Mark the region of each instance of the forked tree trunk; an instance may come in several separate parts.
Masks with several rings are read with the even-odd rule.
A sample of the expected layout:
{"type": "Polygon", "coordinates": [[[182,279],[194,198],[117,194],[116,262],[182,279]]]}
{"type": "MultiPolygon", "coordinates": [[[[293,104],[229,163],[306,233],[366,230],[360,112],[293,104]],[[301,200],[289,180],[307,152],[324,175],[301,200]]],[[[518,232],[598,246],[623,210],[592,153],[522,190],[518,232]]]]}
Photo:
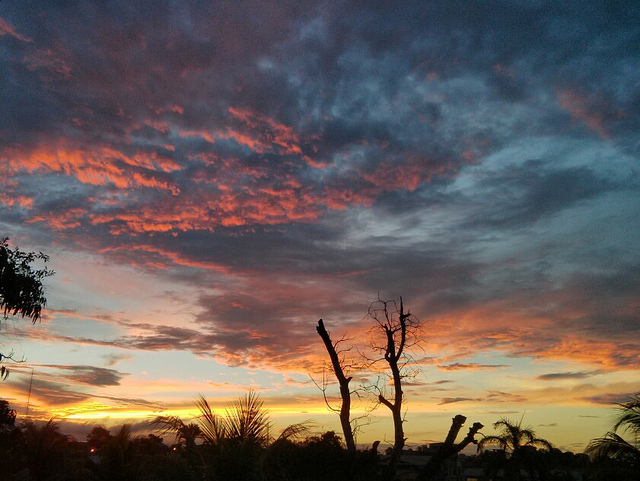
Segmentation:
{"type": "Polygon", "coordinates": [[[472,443],[476,443],[475,436],[479,430],[483,428],[482,424],[477,422],[473,424],[465,438],[459,444],[454,444],[460,430],[466,421],[466,417],[459,414],[452,419],[452,424],[446,439],[439,449],[429,460],[416,479],[416,481],[431,481],[439,472],[441,467],[445,460],[461,451],[468,445],[472,443]]]}
{"type": "Polygon", "coordinates": [[[400,460],[406,439],[404,435],[402,412],[403,393],[402,388],[402,376],[400,369],[399,362],[403,355],[407,336],[407,320],[410,316],[409,312],[405,314],[402,299],[400,297],[400,304],[399,321],[397,325],[391,322],[381,325],[386,335],[386,345],[384,357],[391,371],[394,389],[394,397],[393,401],[388,400],[381,393],[378,398],[381,403],[390,409],[394,425],[394,444],[391,459],[388,468],[388,473],[387,478],[392,479],[395,475],[396,468],[400,460]],[[396,339],[396,333],[399,333],[399,339],[396,339]]]}
{"type": "Polygon", "coordinates": [[[341,397],[342,401],[339,416],[346,446],[349,453],[356,453],[356,447],[350,419],[351,395],[349,384],[353,377],[346,377],[344,373],[343,367],[337,354],[335,346],[326,330],[322,318],[318,322],[317,331],[324,343],[332,363],[333,370],[339,384],[341,397]]]}

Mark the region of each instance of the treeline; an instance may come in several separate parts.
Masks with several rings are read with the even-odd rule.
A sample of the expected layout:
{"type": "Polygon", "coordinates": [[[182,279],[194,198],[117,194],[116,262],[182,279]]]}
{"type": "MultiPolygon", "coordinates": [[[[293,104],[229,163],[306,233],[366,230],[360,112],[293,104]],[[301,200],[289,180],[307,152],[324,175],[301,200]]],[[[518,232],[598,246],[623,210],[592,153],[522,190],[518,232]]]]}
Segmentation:
{"type": "Polygon", "coordinates": [[[273,481],[299,480],[303,481],[374,480],[378,477],[379,457],[373,452],[348,453],[338,435],[331,431],[312,436],[304,425],[289,426],[276,437],[270,436],[271,424],[259,398],[252,392],[221,416],[216,415],[205,403],[201,415],[192,423],[184,423],[179,418],[159,417],[151,425],[158,434],[134,435],[128,424],[112,432],[101,426],[94,427],[83,442],[63,433],[56,421],[16,423],[16,414],[4,400],[0,400],[0,480],[65,481],[273,481]]]}
{"type": "MultiPolygon", "coordinates": [[[[112,432],[101,426],[94,427],[83,442],[63,433],[56,422],[16,422],[16,414],[6,401],[0,400],[0,479],[8,481],[28,480],[37,481],[291,481],[380,481],[389,477],[387,468],[393,457],[393,448],[379,454],[374,448],[353,452],[347,449],[340,437],[331,431],[312,436],[306,424],[291,425],[275,435],[266,409],[257,395],[252,391],[220,415],[213,411],[203,397],[198,402],[201,415],[187,423],[176,417],[158,417],[150,425],[156,434],[134,435],[128,424],[112,432]]],[[[560,451],[534,437],[532,432],[518,424],[502,419],[495,424],[499,432],[481,439],[479,453],[474,456],[459,455],[448,459],[440,472],[425,477],[420,464],[412,461],[420,457],[425,460],[438,454],[439,445],[404,451],[394,478],[465,481],[471,477],[478,480],[603,481],[634,481],[640,479],[637,452],[615,453],[602,451],[602,443],[595,439],[590,445],[591,456],[560,451]],[[498,449],[486,449],[493,444],[498,449]]]]}

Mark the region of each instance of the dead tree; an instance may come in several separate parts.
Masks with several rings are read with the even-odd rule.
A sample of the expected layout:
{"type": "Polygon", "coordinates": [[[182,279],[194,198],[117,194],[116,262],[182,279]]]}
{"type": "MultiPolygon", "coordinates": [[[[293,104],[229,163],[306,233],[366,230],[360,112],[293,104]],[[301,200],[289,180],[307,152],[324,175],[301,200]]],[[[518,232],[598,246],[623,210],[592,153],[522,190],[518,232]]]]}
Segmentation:
{"type": "Polygon", "coordinates": [[[318,333],[322,339],[329,355],[334,373],[339,384],[340,392],[342,401],[339,413],[339,417],[348,452],[355,453],[356,449],[355,441],[350,419],[351,401],[351,392],[349,384],[353,377],[347,377],[344,373],[343,366],[340,360],[336,349],[336,345],[332,341],[329,334],[326,330],[322,319],[320,319],[316,328],[318,333]]]}
{"type": "Polygon", "coordinates": [[[475,435],[483,428],[482,424],[478,422],[474,423],[463,440],[456,444],[455,441],[459,432],[466,421],[466,417],[459,414],[452,419],[452,424],[444,443],[440,445],[438,450],[429,460],[416,479],[416,481],[430,481],[438,475],[442,465],[446,459],[457,454],[470,444],[476,444],[475,435]]]}
{"type": "Polygon", "coordinates": [[[368,315],[376,322],[377,326],[384,334],[384,344],[375,344],[371,347],[383,354],[383,357],[391,372],[390,377],[393,388],[393,395],[388,397],[380,389],[377,400],[391,411],[394,427],[394,443],[390,460],[388,478],[393,477],[406,440],[403,427],[404,422],[402,409],[403,399],[402,380],[406,375],[403,368],[409,360],[405,351],[411,338],[418,327],[416,319],[411,315],[409,311],[405,312],[402,297],[399,307],[395,301],[386,301],[378,300],[370,306],[368,315]]]}

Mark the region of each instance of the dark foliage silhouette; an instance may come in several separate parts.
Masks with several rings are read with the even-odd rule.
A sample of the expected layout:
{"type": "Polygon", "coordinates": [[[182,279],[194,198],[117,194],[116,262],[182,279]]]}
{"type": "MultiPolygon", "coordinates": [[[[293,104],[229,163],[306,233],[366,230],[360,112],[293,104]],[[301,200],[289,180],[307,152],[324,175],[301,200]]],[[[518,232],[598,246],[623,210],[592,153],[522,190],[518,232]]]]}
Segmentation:
{"type": "MultiPolygon", "coordinates": [[[[55,273],[46,267],[38,269],[31,265],[39,261],[46,264],[49,259],[44,253],[24,252],[17,247],[12,249],[8,244],[8,238],[1,238],[0,243],[0,309],[5,320],[10,316],[18,316],[25,317],[36,323],[40,318],[42,310],[46,303],[46,299],[42,280],[55,273]]],[[[6,379],[9,372],[6,366],[0,365],[0,378],[6,379]]],[[[12,354],[6,354],[0,353],[0,363],[4,360],[14,360],[12,354]]]]}
{"type": "Polygon", "coordinates": [[[37,261],[47,262],[50,258],[42,253],[24,252],[17,248],[13,249],[8,246],[8,238],[3,238],[0,242],[0,307],[5,317],[9,315],[18,315],[29,318],[33,323],[37,322],[46,303],[46,299],[42,282],[45,278],[55,273],[46,267],[39,269],[34,268],[32,264],[37,261]]]}
{"type": "Polygon", "coordinates": [[[501,449],[504,461],[503,465],[509,478],[515,481],[522,479],[522,470],[539,477],[544,476],[545,466],[539,462],[538,449],[551,450],[553,446],[545,439],[537,438],[534,431],[529,427],[522,427],[522,421],[516,423],[504,418],[494,423],[493,427],[500,430],[500,434],[487,436],[479,441],[477,448],[481,451],[492,445],[501,449]]]}
{"type": "Polygon", "coordinates": [[[618,404],[618,414],[613,429],[602,437],[592,440],[584,451],[595,459],[600,460],[604,458],[618,461],[614,463],[603,463],[601,472],[609,476],[614,476],[618,479],[627,479],[631,481],[640,480],[640,392],[630,398],[628,402],[618,404]],[[632,440],[625,439],[624,435],[628,435],[632,440]]]}

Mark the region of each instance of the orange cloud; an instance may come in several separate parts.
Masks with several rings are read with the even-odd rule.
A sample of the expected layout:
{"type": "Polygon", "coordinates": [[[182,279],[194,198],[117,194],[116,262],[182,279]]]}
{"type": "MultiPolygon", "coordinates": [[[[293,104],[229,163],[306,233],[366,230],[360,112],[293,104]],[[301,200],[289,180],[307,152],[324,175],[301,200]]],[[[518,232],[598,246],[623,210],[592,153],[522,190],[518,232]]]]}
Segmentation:
{"type": "Polygon", "coordinates": [[[184,114],[184,109],[182,106],[178,105],[171,105],[165,108],[157,108],[155,111],[156,114],[161,114],[166,112],[175,113],[182,115],[184,114]]]}
{"type": "Polygon", "coordinates": [[[169,123],[165,121],[159,121],[148,119],[144,121],[144,124],[154,129],[161,133],[165,134],[169,133],[171,129],[169,123]]]}
{"type": "Polygon", "coordinates": [[[178,192],[176,187],[166,180],[162,180],[154,173],[166,171],[177,164],[166,163],[166,160],[153,155],[146,156],[139,154],[131,158],[116,149],[106,146],[96,146],[90,149],[76,147],[64,141],[52,141],[32,149],[6,148],[0,151],[0,161],[4,162],[8,170],[15,173],[23,171],[31,173],[38,171],[58,172],[73,177],[85,184],[102,186],[111,184],[118,188],[145,187],[171,191],[174,195],[178,192]],[[118,165],[118,161],[133,166],[143,167],[138,172],[131,172],[118,165]]]}
{"type": "Polygon", "coordinates": [[[263,126],[268,126],[273,136],[275,143],[283,147],[290,148],[297,153],[300,149],[295,144],[299,142],[298,138],[291,127],[285,125],[277,122],[269,117],[253,113],[249,110],[246,110],[230,107],[229,112],[235,117],[241,120],[254,130],[261,131],[263,126]]]}
{"type": "Polygon", "coordinates": [[[525,301],[506,298],[499,302],[486,304],[464,311],[448,313],[447,318],[429,320],[429,335],[427,351],[451,361],[464,358],[480,352],[501,351],[508,355],[512,355],[560,361],[572,361],[594,365],[610,370],[621,369],[634,369],[640,367],[640,354],[637,343],[611,340],[599,340],[578,329],[569,319],[579,319],[583,317],[579,311],[548,314],[540,311],[546,300],[538,299],[538,309],[521,308],[516,310],[510,308],[510,304],[523,306],[525,301]]]}
{"type": "Polygon", "coordinates": [[[233,139],[240,144],[248,147],[258,153],[263,153],[272,151],[276,151],[283,155],[301,155],[302,151],[299,145],[300,140],[291,127],[281,124],[270,118],[250,111],[237,108],[230,107],[228,111],[232,116],[240,122],[243,128],[241,130],[230,128],[220,131],[215,136],[226,139],[233,139]]]}
{"type": "Polygon", "coordinates": [[[253,190],[246,189],[242,192],[190,192],[190,196],[179,196],[173,201],[158,205],[136,206],[136,210],[131,212],[109,212],[90,215],[90,222],[94,225],[109,224],[112,234],[154,232],[167,232],[173,230],[214,230],[220,226],[278,225],[293,221],[308,222],[317,219],[322,211],[317,199],[304,191],[293,186],[284,185],[279,188],[257,188],[253,190]]]}
{"type": "Polygon", "coordinates": [[[221,264],[191,259],[176,252],[164,249],[148,244],[137,244],[137,245],[118,247],[111,247],[99,250],[100,254],[108,253],[117,255],[120,252],[129,253],[133,251],[141,253],[145,261],[138,264],[148,267],[152,265],[157,268],[168,269],[171,264],[180,266],[191,267],[213,271],[226,275],[231,275],[231,268],[221,264]]]}
{"type": "Polygon", "coordinates": [[[65,211],[53,214],[51,213],[42,213],[31,218],[28,222],[31,223],[41,222],[43,221],[48,223],[50,227],[56,230],[62,230],[80,227],[85,220],[88,213],[86,209],[82,208],[72,208],[65,211]]]}
{"type": "Polygon", "coordinates": [[[0,204],[9,207],[21,207],[29,209],[32,208],[34,199],[32,198],[21,195],[15,195],[8,193],[4,192],[0,192],[0,204]]]}

